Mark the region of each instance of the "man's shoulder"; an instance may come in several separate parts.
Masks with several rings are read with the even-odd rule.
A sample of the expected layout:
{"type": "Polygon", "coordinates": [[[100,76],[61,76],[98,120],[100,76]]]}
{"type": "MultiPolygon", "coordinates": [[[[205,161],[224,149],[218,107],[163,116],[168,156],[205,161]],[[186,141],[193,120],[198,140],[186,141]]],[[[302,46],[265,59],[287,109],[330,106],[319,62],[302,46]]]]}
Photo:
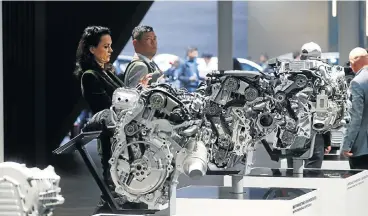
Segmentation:
{"type": "Polygon", "coordinates": [[[136,59],[131,62],[130,63],[127,67],[127,71],[138,70],[147,69],[148,71],[148,67],[147,65],[143,60],[139,59],[136,59]]]}
{"type": "Polygon", "coordinates": [[[143,66],[147,67],[147,65],[144,61],[140,59],[135,59],[137,60],[133,60],[130,64],[133,66],[143,66]]]}
{"type": "Polygon", "coordinates": [[[363,70],[358,73],[360,74],[358,74],[354,77],[352,81],[356,82],[360,84],[367,84],[368,86],[368,68],[363,68],[365,69],[361,69],[363,70]]]}

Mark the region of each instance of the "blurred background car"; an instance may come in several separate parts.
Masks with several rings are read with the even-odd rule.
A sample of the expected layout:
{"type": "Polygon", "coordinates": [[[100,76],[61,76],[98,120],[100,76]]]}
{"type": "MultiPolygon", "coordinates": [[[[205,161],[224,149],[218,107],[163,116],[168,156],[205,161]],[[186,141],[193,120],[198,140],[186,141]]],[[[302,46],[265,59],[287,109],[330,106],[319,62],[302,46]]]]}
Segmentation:
{"type": "Polygon", "coordinates": [[[165,71],[166,71],[171,67],[173,62],[180,57],[177,56],[172,54],[157,54],[153,59],[154,62],[156,63],[160,70],[165,71]]]}
{"type": "MultiPolygon", "coordinates": [[[[160,54],[156,55],[153,59],[154,61],[162,71],[166,71],[171,67],[173,62],[178,58],[183,61],[184,60],[175,55],[171,54],[163,53],[165,54],[160,54]]],[[[119,74],[123,72],[125,72],[126,67],[133,58],[132,56],[124,55],[119,55],[117,59],[113,64],[116,70],[116,73],[119,74]]],[[[243,58],[236,58],[239,62],[241,66],[242,70],[255,71],[263,71],[263,68],[258,64],[250,60],[243,58]]],[[[218,69],[218,58],[216,57],[212,57],[211,60],[211,64],[213,64],[214,71],[218,69]]],[[[206,61],[202,58],[197,58],[198,68],[202,68],[206,61]]]]}
{"type": "MultiPolygon", "coordinates": [[[[263,68],[258,64],[250,60],[243,58],[236,58],[239,62],[241,66],[242,70],[255,71],[263,71],[263,68]]],[[[216,57],[212,57],[211,60],[214,65],[215,70],[219,69],[218,68],[218,58],[216,57]]],[[[200,68],[205,62],[203,58],[197,58],[198,67],[200,68]]]]}
{"type": "Polygon", "coordinates": [[[130,61],[131,62],[133,58],[133,56],[123,55],[119,55],[115,61],[114,61],[113,65],[115,68],[117,74],[119,74],[123,72],[125,72],[126,68],[130,61]]]}

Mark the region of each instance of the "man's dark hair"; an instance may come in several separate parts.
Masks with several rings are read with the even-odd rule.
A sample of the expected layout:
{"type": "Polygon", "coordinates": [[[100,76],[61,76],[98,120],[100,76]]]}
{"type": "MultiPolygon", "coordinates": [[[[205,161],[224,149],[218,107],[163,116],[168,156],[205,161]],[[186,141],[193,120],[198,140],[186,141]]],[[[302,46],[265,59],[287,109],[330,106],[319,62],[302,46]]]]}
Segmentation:
{"type": "Polygon", "coordinates": [[[202,58],[211,58],[214,56],[211,54],[207,53],[203,53],[202,56],[202,58]]]}
{"type": "Polygon", "coordinates": [[[132,39],[141,40],[144,33],[149,32],[154,32],[153,28],[151,26],[141,25],[136,27],[135,27],[132,32],[132,39]]]}

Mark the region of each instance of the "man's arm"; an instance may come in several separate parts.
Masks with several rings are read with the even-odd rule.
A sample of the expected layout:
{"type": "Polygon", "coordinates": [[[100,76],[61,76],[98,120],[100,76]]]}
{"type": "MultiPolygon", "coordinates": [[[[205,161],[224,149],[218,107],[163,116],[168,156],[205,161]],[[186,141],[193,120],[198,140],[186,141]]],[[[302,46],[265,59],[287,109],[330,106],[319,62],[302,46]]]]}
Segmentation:
{"type": "Polygon", "coordinates": [[[140,83],[141,79],[145,77],[149,72],[147,66],[142,62],[133,62],[129,69],[124,73],[126,73],[124,81],[125,86],[132,88],[134,88],[140,83]]]}
{"type": "Polygon", "coordinates": [[[329,146],[331,146],[331,132],[329,131],[325,132],[327,133],[322,134],[323,139],[324,143],[324,147],[327,148],[329,146]]]}
{"type": "Polygon", "coordinates": [[[344,138],[343,145],[343,151],[350,151],[355,140],[360,130],[362,118],[364,106],[364,94],[363,90],[359,84],[355,81],[353,80],[350,85],[352,100],[351,108],[349,110],[350,118],[351,118],[350,122],[347,126],[344,138]]]}

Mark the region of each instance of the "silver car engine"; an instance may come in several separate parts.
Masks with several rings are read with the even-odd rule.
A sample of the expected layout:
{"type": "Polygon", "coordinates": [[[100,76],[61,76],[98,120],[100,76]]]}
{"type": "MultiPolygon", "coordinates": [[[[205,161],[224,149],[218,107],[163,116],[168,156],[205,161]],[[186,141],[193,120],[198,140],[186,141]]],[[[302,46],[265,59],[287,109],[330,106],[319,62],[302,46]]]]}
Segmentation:
{"type": "Polygon", "coordinates": [[[129,202],[146,203],[150,209],[158,209],[169,201],[169,186],[176,182],[180,174],[184,173],[193,179],[206,175],[208,159],[207,150],[203,138],[210,136],[210,131],[201,129],[204,124],[204,120],[201,115],[203,108],[203,100],[199,94],[190,94],[183,91],[175,90],[168,86],[162,85],[142,90],[119,88],[114,92],[112,109],[116,115],[116,123],[112,146],[112,156],[109,162],[111,166],[110,173],[115,186],[115,191],[129,202]]]}
{"type": "Polygon", "coordinates": [[[339,131],[349,118],[347,113],[348,103],[347,86],[345,81],[343,68],[336,66],[330,66],[319,60],[304,60],[289,62],[278,62],[273,65],[275,76],[251,71],[215,71],[209,74],[206,84],[200,86],[195,93],[189,93],[185,90],[175,89],[166,84],[154,85],[148,88],[136,89],[118,88],[113,95],[110,119],[113,123],[112,148],[112,156],[109,162],[111,166],[110,172],[116,193],[126,201],[147,204],[149,209],[161,209],[169,200],[171,186],[177,184],[179,175],[183,173],[192,178],[197,178],[205,175],[210,164],[221,169],[231,168],[238,164],[251,165],[252,156],[257,144],[263,144],[273,160],[284,157],[307,158],[311,157],[315,134],[334,130],[339,131]]]}
{"type": "Polygon", "coordinates": [[[335,131],[333,141],[342,136],[337,133],[349,118],[347,113],[348,103],[347,87],[344,77],[344,69],[339,66],[331,66],[319,60],[302,60],[304,61],[280,62],[274,65],[274,76],[257,72],[247,71],[217,71],[212,73],[207,83],[207,99],[205,111],[206,118],[211,123],[214,133],[218,138],[211,150],[210,161],[218,167],[231,167],[240,162],[246,162],[247,155],[251,154],[257,143],[262,143],[268,151],[272,159],[277,160],[281,157],[292,157],[304,159],[310,158],[314,147],[314,139],[316,134],[328,131],[335,131]]]}

